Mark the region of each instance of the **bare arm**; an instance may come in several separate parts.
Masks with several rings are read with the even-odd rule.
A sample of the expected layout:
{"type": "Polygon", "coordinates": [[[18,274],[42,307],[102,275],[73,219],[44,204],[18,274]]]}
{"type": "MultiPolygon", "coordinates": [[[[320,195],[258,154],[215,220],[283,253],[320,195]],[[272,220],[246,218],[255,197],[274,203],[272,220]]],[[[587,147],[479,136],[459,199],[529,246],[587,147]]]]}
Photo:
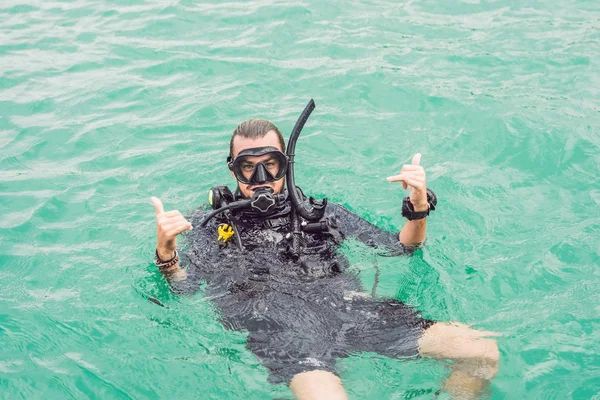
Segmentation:
{"type": "Polygon", "coordinates": [[[159,270],[169,283],[185,280],[187,277],[186,271],[182,269],[178,260],[172,265],[161,265],[175,257],[175,252],[177,245],[176,237],[181,233],[188,230],[192,230],[192,226],[190,222],[186,220],[180,212],[176,210],[165,212],[164,207],[160,199],[153,197],[152,201],[154,205],[156,214],[157,236],[157,246],[156,251],[159,259],[158,264],[159,270]]]}
{"type": "Polygon", "coordinates": [[[159,266],[159,270],[161,273],[169,283],[182,281],[187,278],[187,274],[186,270],[180,267],[179,260],[175,265],[165,268],[159,266]]]}
{"type": "MultiPolygon", "coordinates": [[[[399,234],[399,239],[401,243],[405,245],[414,246],[422,244],[425,240],[426,236],[426,228],[427,222],[425,218],[419,220],[407,221],[402,229],[399,234]]],[[[423,211],[427,209],[427,207],[423,208],[419,208],[415,207],[415,211],[423,211]]]]}
{"type": "MultiPolygon", "coordinates": [[[[426,211],[428,207],[426,187],[426,177],[424,169],[420,166],[421,154],[417,153],[413,157],[411,164],[404,165],[399,174],[395,176],[391,176],[387,178],[388,182],[401,182],[404,189],[409,189],[409,197],[415,211],[426,211]]],[[[400,232],[399,237],[400,242],[405,245],[412,246],[420,245],[425,241],[426,235],[426,218],[418,220],[408,221],[400,232]]]]}

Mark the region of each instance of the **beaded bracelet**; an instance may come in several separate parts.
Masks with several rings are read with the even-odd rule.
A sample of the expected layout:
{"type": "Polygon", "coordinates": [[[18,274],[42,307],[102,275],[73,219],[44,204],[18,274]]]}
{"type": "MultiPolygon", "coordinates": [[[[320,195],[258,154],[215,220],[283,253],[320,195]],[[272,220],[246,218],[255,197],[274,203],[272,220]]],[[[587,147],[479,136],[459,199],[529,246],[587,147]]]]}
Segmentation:
{"type": "Polygon", "coordinates": [[[176,249],[175,251],[175,255],[169,260],[165,261],[161,260],[158,254],[158,252],[156,249],[155,255],[155,259],[154,261],[155,265],[161,269],[167,269],[173,266],[178,263],[179,259],[179,255],[176,249]]]}

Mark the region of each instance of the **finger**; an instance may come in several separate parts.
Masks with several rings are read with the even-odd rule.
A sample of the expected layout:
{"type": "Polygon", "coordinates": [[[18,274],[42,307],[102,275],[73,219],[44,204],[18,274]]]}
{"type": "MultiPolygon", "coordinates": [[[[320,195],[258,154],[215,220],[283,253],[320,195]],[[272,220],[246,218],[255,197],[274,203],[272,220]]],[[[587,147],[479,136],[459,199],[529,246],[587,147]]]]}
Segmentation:
{"type": "Polygon", "coordinates": [[[399,174],[399,175],[390,176],[386,178],[388,182],[401,182],[404,180],[404,176],[403,174],[399,174]]]}
{"type": "Polygon", "coordinates": [[[182,233],[185,231],[186,231],[190,230],[189,226],[183,226],[175,228],[174,228],[167,232],[166,231],[166,236],[170,238],[173,238],[182,233]]]}
{"type": "Polygon", "coordinates": [[[407,178],[413,178],[425,180],[426,179],[426,175],[423,169],[419,170],[408,170],[410,171],[402,170],[399,174],[407,178]]]}
{"type": "Polygon", "coordinates": [[[387,178],[388,182],[404,181],[407,179],[413,179],[424,180],[425,176],[424,172],[418,171],[407,171],[394,176],[391,176],[387,178]]]}
{"type": "Polygon", "coordinates": [[[403,173],[401,174],[404,179],[404,181],[407,181],[409,179],[425,182],[425,176],[423,173],[413,172],[406,172],[408,173],[403,173]]]}
{"type": "Polygon", "coordinates": [[[180,216],[167,217],[163,214],[158,216],[157,217],[157,224],[162,226],[167,225],[171,225],[185,220],[184,216],[178,215],[180,216]]]}
{"type": "Polygon", "coordinates": [[[416,189],[420,189],[424,187],[424,183],[422,181],[410,179],[407,179],[405,182],[407,185],[411,187],[416,189]]]}
{"type": "Polygon", "coordinates": [[[407,188],[407,184],[405,180],[407,178],[403,175],[405,174],[398,174],[400,175],[392,176],[388,177],[387,180],[389,182],[401,182],[404,190],[408,189],[407,188]]]}
{"type": "Polygon", "coordinates": [[[410,174],[401,174],[396,176],[390,177],[388,179],[389,182],[395,182],[395,181],[404,183],[403,184],[403,186],[406,190],[406,188],[405,184],[415,188],[422,188],[424,185],[424,179],[418,177],[410,174]]]}
{"type": "Polygon", "coordinates": [[[158,215],[159,214],[164,213],[164,207],[161,201],[161,200],[156,197],[151,197],[151,200],[154,206],[156,214],[158,215]]]}
{"type": "Polygon", "coordinates": [[[425,177],[425,172],[423,168],[419,166],[413,166],[413,168],[408,169],[404,169],[404,168],[400,171],[399,175],[412,176],[418,176],[425,177]]]}
{"type": "Polygon", "coordinates": [[[423,179],[419,177],[412,175],[404,175],[402,180],[410,186],[415,188],[419,188],[423,187],[425,183],[423,179]]]}
{"type": "Polygon", "coordinates": [[[170,210],[172,211],[164,212],[163,211],[163,216],[166,217],[170,218],[179,216],[183,216],[182,215],[178,210],[170,210]]]}
{"type": "Polygon", "coordinates": [[[420,165],[421,157],[421,153],[417,153],[413,156],[411,164],[414,165],[420,165]]]}
{"type": "Polygon", "coordinates": [[[403,165],[402,170],[410,171],[423,170],[424,170],[422,166],[418,165],[407,164],[403,165]]]}
{"type": "Polygon", "coordinates": [[[192,226],[187,220],[183,219],[178,219],[180,220],[174,220],[161,223],[158,224],[159,229],[165,232],[177,226],[184,225],[188,227],[188,228],[192,226]]]}
{"type": "Polygon", "coordinates": [[[165,231],[165,234],[169,237],[173,237],[183,232],[191,229],[191,225],[188,223],[181,223],[183,224],[178,224],[170,227],[170,228],[165,231]]]}
{"type": "Polygon", "coordinates": [[[192,226],[190,222],[184,219],[179,219],[181,220],[177,220],[166,222],[168,223],[161,224],[161,228],[163,231],[167,231],[180,226],[186,226],[189,230],[192,226]]]}

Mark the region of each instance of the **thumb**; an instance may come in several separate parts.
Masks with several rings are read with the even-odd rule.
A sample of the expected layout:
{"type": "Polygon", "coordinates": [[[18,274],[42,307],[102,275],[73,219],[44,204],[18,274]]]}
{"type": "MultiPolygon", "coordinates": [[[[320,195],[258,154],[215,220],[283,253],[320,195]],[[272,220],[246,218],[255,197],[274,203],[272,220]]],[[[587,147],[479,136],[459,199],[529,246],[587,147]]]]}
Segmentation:
{"type": "Polygon", "coordinates": [[[151,199],[155,209],[157,215],[163,213],[164,213],[164,208],[163,204],[160,199],[159,199],[156,197],[151,197],[151,199]]]}
{"type": "Polygon", "coordinates": [[[412,165],[420,165],[421,157],[421,153],[417,153],[413,156],[412,161],[412,165]]]}

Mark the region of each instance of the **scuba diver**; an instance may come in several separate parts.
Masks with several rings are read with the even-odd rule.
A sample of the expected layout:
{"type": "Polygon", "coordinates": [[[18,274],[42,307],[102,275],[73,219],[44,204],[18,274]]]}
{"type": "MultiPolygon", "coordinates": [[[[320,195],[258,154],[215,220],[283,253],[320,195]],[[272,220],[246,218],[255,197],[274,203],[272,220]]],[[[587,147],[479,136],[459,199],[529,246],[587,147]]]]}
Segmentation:
{"type": "Polygon", "coordinates": [[[204,283],[203,291],[219,309],[221,322],[226,328],[248,333],[247,346],[270,372],[268,382],[287,383],[297,399],[347,399],[346,393],[334,367],[337,359],[361,352],[373,352],[395,358],[423,357],[452,360],[452,371],[444,384],[444,389],[457,398],[476,398],[485,392],[498,367],[499,353],[493,332],[474,330],[463,324],[439,322],[425,319],[414,309],[394,299],[376,298],[364,291],[358,277],[347,272],[350,262],[339,249],[345,239],[356,238],[386,256],[409,255],[425,241],[426,220],[437,204],[435,194],[426,187],[426,176],[418,154],[397,174],[386,179],[390,182],[398,182],[409,191],[400,208],[407,222],[399,233],[386,232],[339,205],[305,196],[294,180],[295,146],[301,131],[314,107],[312,99],[293,128],[286,150],[281,132],[270,122],[258,119],[249,120],[237,126],[231,138],[227,165],[238,186],[232,193],[226,186],[215,186],[209,193],[210,211],[199,209],[186,219],[178,210],[166,211],[158,198],[151,198],[155,207],[158,239],[154,261],[176,294],[195,294],[204,283]],[[177,236],[186,231],[184,249],[177,250],[177,236]]]}

